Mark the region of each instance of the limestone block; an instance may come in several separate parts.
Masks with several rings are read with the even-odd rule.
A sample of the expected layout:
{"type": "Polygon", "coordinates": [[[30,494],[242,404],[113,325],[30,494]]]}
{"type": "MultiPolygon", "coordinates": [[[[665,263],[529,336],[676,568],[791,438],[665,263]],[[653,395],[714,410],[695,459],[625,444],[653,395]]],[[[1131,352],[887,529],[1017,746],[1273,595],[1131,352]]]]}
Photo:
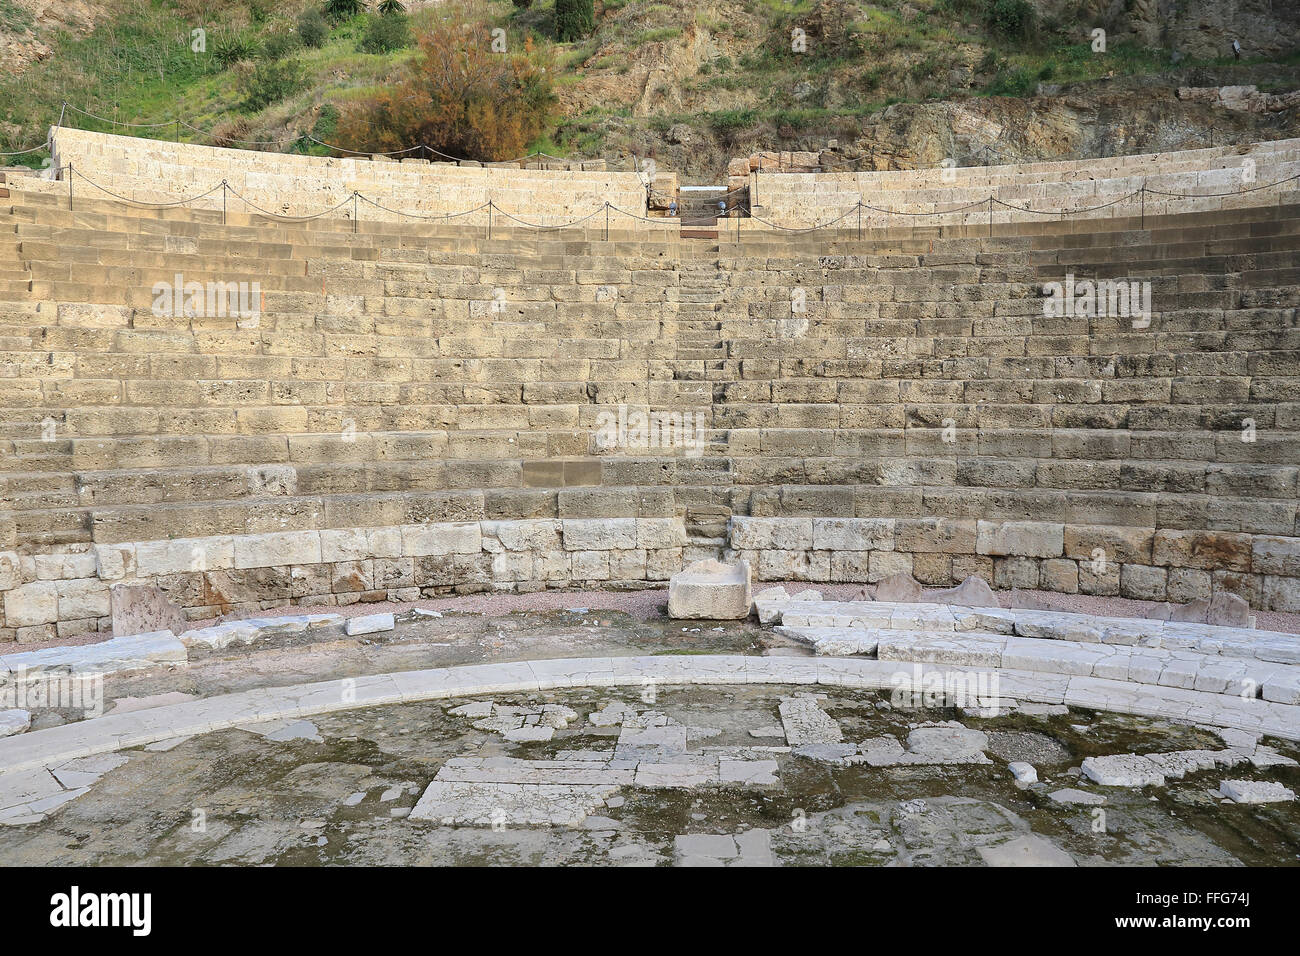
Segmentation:
{"type": "Polygon", "coordinates": [[[60,621],[67,622],[109,616],[111,612],[110,585],[95,578],[63,582],[59,587],[58,613],[60,621]]]}
{"type": "Polygon", "coordinates": [[[112,632],[117,637],[168,631],[179,635],[185,628],[186,620],[183,611],[168,599],[159,587],[151,585],[139,585],[119,584],[111,587],[110,595],[112,626],[112,632]]]}
{"type": "Polygon", "coordinates": [[[542,520],[486,521],[481,522],[482,540],[483,549],[490,552],[507,551],[527,552],[554,551],[560,549],[560,522],[556,519],[540,519],[542,520]]]}
{"type": "Polygon", "coordinates": [[[985,555],[1048,558],[1061,556],[1064,548],[1064,528],[1062,524],[1022,521],[996,522],[980,520],[977,527],[977,553],[985,555]]]}
{"type": "Polygon", "coordinates": [[[321,550],[321,560],[326,563],[363,560],[371,557],[368,529],[327,529],[320,532],[321,550]]]}
{"type": "Polygon", "coordinates": [[[1252,543],[1251,535],[1218,531],[1195,531],[1163,529],[1156,531],[1153,548],[1153,563],[1158,566],[1185,568],[1196,568],[1214,571],[1234,570],[1239,571],[1251,571],[1252,543]]]}
{"type": "Polygon", "coordinates": [[[31,715],[27,710],[15,709],[0,710],[0,738],[23,733],[27,731],[31,723],[31,715]]]}
{"type": "Polygon", "coordinates": [[[378,614],[349,618],[345,626],[345,633],[350,636],[356,636],[393,630],[395,626],[394,616],[391,612],[378,614]]]}
{"type": "Polygon", "coordinates": [[[19,627],[49,624],[58,621],[58,593],[56,583],[47,581],[39,581],[21,585],[4,593],[5,620],[8,627],[19,627]]]}
{"type": "Polygon", "coordinates": [[[1164,568],[1155,568],[1130,564],[1126,564],[1121,567],[1120,580],[1120,594],[1125,597],[1139,600],[1162,601],[1166,596],[1166,583],[1167,573],[1164,568]]]}
{"type": "Polygon", "coordinates": [[[571,551],[589,551],[628,550],[637,548],[637,518],[587,519],[575,519],[567,518],[562,520],[564,549],[571,551]]]}
{"type": "Polygon", "coordinates": [[[894,549],[894,520],[878,518],[813,518],[812,522],[813,528],[813,547],[817,550],[848,551],[862,552],[876,550],[888,551],[894,549]]]}
{"type": "Polygon", "coordinates": [[[576,551],[569,553],[573,580],[582,581],[608,580],[610,575],[609,566],[609,551],[576,551]]]}
{"type": "Polygon", "coordinates": [[[896,552],[882,551],[872,551],[870,558],[868,581],[880,582],[894,575],[905,574],[911,576],[913,560],[911,555],[896,552]]]}
{"type": "Polygon", "coordinates": [[[684,547],[687,543],[686,523],[676,518],[636,518],[637,540],[636,546],[641,549],[672,549],[684,547]]]}
{"type": "Polygon", "coordinates": [[[21,575],[21,568],[19,555],[15,552],[0,552],[0,591],[10,590],[22,584],[21,575]]]}
{"type": "Polygon", "coordinates": [[[402,557],[453,554],[478,554],[482,549],[481,529],[478,521],[421,525],[405,525],[401,526],[402,557]]]}
{"type": "Polygon", "coordinates": [[[234,537],[234,569],[245,569],[279,567],[297,564],[321,564],[321,544],[319,531],[291,531],[239,536],[234,537]]]}
{"type": "Polygon", "coordinates": [[[162,575],[213,570],[227,570],[235,567],[235,539],[231,537],[205,537],[141,542],[135,546],[136,573],[143,576],[162,575]]]}
{"type": "Polygon", "coordinates": [[[119,580],[135,573],[135,544],[96,544],[92,546],[96,557],[98,578],[106,581],[119,580]]]}
{"type": "Polygon", "coordinates": [[[1225,780],[1220,783],[1219,793],[1237,803],[1255,804],[1292,801],[1296,799],[1296,793],[1280,783],[1269,781],[1225,780]]]}
{"type": "Polygon", "coordinates": [[[750,579],[750,568],[747,562],[740,560],[728,565],[721,562],[708,560],[694,563],[670,579],[668,609],[669,617],[675,619],[699,619],[720,620],[743,619],[749,615],[752,602],[750,579]]]}
{"type": "Polygon", "coordinates": [[[642,549],[608,551],[610,579],[616,581],[625,581],[646,580],[646,552],[642,549]]]}
{"type": "Polygon", "coordinates": [[[57,580],[83,578],[94,575],[96,570],[96,560],[93,552],[88,551],[81,553],[68,553],[38,554],[33,557],[37,580],[57,580]]]}
{"type": "Polygon", "coordinates": [[[1300,577],[1300,537],[1292,537],[1257,535],[1252,540],[1251,570],[1258,573],[1300,577]]]}
{"type": "Polygon", "coordinates": [[[805,550],[814,547],[813,518],[773,518],[736,516],[732,518],[730,543],[732,548],[738,550],[805,550]]]}

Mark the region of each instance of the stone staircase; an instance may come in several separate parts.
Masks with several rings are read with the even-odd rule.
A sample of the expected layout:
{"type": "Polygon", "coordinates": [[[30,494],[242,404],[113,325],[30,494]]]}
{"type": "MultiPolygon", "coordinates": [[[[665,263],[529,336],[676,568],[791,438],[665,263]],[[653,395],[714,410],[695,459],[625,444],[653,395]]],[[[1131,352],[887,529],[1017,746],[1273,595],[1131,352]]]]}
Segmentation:
{"type": "Polygon", "coordinates": [[[723,340],[721,316],[727,285],[726,276],[720,272],[720,262],[716,257],[683,258],[679,275],[677,333],[674,373],[683,378],[712,380],[725,375],[726,344],[723,340]]]}

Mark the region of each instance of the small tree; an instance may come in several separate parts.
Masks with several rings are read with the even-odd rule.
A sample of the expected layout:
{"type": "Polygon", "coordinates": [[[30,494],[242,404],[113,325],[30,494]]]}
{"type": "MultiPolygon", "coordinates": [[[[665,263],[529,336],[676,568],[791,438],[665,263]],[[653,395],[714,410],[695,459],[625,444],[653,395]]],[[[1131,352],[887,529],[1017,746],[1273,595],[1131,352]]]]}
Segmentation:
{"type": "Polygon", "coordinates": [[[381,16],[390,16],[398,14],[403,14],[407,11],[405,5],[399,0],[381,0],[376,9],[381,16]]]}
{"type": "Polygon", "coordinates": [[[556,0],[555,15],[556,36],[562,42],[573,41],[589,35],[594,29],[594,7],[593,0],[556,0]]]}
{"type": "Polygon", "coordinates": [[[499,54],[490,49],[487,24],[475,23],[469,31],[447,20],[434,26],[420,38],[420,55],[407,64],[399,81],[363,100],[351,101],[340,121],[337,140],[343,146],[362,152],[404,149],[422,142],[443,153],[483,160],[500,160],[521,154],[546,127],[549,110],[554,102],[550,71],[524,54],[499,54]]]}

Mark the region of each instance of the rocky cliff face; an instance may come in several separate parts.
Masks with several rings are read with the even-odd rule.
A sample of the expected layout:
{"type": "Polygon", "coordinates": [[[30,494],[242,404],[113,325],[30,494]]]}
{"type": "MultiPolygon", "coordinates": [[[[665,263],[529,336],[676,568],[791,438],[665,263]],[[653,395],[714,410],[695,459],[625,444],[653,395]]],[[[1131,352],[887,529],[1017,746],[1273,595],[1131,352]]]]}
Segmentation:
{"type": "Polygon", "coordinates": [[[1168,49],[1184,56],[1202,58],[1231,55],[1233,39],[1240,43],[1244,57],[1273,56],[1287,53],[1300,46],[1300,4],[1290,0],[1081,0],[1036,0],[1035,4],[1044,20],[1065,25],[1076,23],[1085,35],[1095,26],[1107,30],[1108,39],[1137,41],[1143,45],[1168,49]]]}
{"type": "Polygon", "coordinates": [[[866,157],[861,168],[889,169],[933,166],[950,157],[962,165],[1079,158],[1192,148],[1234,142],[1247,142],[1300,136],[1300,95],[1250,94],[1229,86],[1226,99],[1218,87],[1152,86],[1104,83],[1060,90],[1046,87],[1041,95],[1025,98],[974,98],[957,102],[894,105],[869,119],[845,155],[866,157]]]}
{"type": "Polygon", "coordinates": [[[86,33],[104,13],[105,3],[92,0],[5,0],[0,6],[0,71],[19,72],[31,63],[48,57],[53,51],[46,39],[59,31],[67,31],[74,34],[86,33]]]}

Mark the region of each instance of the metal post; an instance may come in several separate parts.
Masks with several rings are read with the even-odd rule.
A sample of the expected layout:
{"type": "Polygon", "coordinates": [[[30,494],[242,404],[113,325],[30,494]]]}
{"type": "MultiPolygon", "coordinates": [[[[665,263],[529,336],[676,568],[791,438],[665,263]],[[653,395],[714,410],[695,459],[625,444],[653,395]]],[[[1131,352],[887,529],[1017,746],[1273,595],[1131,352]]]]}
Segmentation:
{"type": "Polygon", "coordinates": [[[490,241],[492,233],[492,222],[493,202],[490,198],[488,205],[488,232],[487,237],[490,241]]]}
{"type": "Polygon", "coordinates": [[[758,185],[759,173],[761,169],[761,158],[760,156],[759,164],[754,173],[754,186],[753,195],[751,199],[751,207],[759,205],[758,190],[758,185]]]}
{"type": "Polygon", "coordinates": [[[179,119],[174,120],[175,142],[179,143],[179,139],[180,123],[179,119]]]}
{"type": "Polygon", "coordinates": [[[862,211],[862,203],[860,199],[857,205],[857,238],[860,242],[862,238],[862,225],[861,221],[862,211]]]}
{"type": "Polygon", "coordinates": [[[607,242],[609,238],[609,208],[610,204],[607,200],[605,203],[605,221],[604,238],[607,242]]]}
{"type": "Polygon", "coordinates": [[[991,239],[993,232],[993,203],[994,201],[991,195],[988,201],[989,207],[989,236],[991,239]]]}
{"type": "Polygon", "coordinates": [[[228,190],[227,180],[223,179],[222,184],[222,199],[223,225],[228,225],[227,212],[227,188],[228,190]]]}
{"type": "Polygon", "coordinates": [[[66,110],[67,105],[66,100],[62,106],[59,119],[57,124],[57,128],[61,128],[62,123],[66,110]]]}
{"type": "Polygon", "coordinates": [[[355,190],[352,197],[353,203],[353,231],[355,235],[357,233],[358,209],[357,198],[358,194],[355,190]]]}
{"type": "Polygon", "coordinates": [[[1140,187],[1139,194],[1140,192],[1141,209],[1140,228],[1145,229],[1145,183],[1140,187]]]}
{"type": "Polygon", "coordinates": [[[68,165],[68,181],[69,207],[70,213],[73,209],[73,165],[71,160],[68,165]]]}

